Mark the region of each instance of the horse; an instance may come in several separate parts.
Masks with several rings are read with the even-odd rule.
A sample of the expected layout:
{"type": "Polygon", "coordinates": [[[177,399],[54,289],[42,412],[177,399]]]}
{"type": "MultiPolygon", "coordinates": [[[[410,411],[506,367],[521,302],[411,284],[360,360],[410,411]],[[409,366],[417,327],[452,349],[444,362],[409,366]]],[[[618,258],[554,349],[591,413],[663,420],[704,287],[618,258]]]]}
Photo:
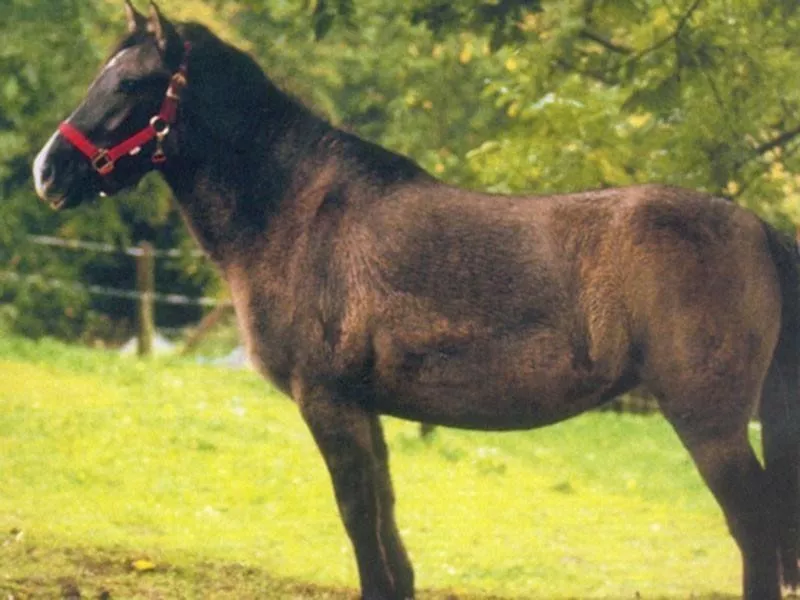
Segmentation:
{"type": "Polygon", "coordinates": [[[726,199],[699,192],[656,184],[537,196],[492,195],[450,186],[434,178],[411,160],[333,126],[272,83],[253,59],[198,24],[169,21],[153,3],[144,15],[125,2],[127,31],[89,88],[83,101],[44,145],[32,166],[37,195],[58,210],[131,187],[153,169],[164,177],[190,230],[226,279],[246,346],[256,369],[295,402],[327,466],[341,518],[354,549],[363,599],[412,599],[415,575],[395,521],[393,491],[380,415],[452,427],[485,430],[531,429],[552,424],[596,407],[641,384],[651,391],[718,503],[741,553],[743,597],[752,600],[778,600],[783,585],[798,585],[798,548],[800,439],[798,389],[798,252],[793,242],[753,214],[726,199]],[[748,441],[748,425],[755,413],[763,427],[763,466],[748,441]]]}

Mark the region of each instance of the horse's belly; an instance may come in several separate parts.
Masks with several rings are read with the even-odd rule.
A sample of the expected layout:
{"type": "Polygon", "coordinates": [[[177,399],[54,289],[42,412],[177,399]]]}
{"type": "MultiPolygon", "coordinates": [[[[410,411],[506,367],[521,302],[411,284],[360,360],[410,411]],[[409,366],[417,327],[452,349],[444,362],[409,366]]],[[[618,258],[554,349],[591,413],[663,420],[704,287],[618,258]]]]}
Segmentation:
{"type": "Polygon", "coordinates": [[[455,427],[482,429],[523,429],[545,425],[571,417],[601,403],[614,393],[619,379],[598,366],[575,361],[573,349],[560,336],[539,334],[536,338],[490,340],[423,352],[406,351],[385,356],[377,363],[375,408],[378,412],[404,418],[455,427]]]}
{"type": "Polygon", "coordinates": [[[377,412],[395,417],[449,427],[480,430],[508,430],[536,428],[562,421],[597,406],[605,399],[603,393],[589,394],[576,398],[545,396],[537,394],[513,396],[505,396],[489,391],[484,394],[476,394],[473,389],[459,390],[428,388],[418,394],[394,394],[378,401],[377,412]]]}

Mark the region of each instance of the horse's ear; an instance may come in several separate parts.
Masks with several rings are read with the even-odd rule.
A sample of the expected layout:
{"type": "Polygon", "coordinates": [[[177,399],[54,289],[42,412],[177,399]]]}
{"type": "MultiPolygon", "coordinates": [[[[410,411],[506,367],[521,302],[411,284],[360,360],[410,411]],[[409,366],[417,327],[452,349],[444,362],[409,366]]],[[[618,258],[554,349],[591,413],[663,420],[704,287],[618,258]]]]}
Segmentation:
{"type": "Polygon", "coordinates": [[[137,11],[130,2],[130,0],[125,0],[124,2],[127,24],[128,33],[135,33],[146,29],[147,21],[144,16],[137,11]]]}
{"type": "Polygon", "coordinates": [[[151,1],[149,11],[149,17],[147,21],[147,30],[154,34],[159,49],[163,52],[167,50],[170,39],[177,35],[171,23],[163,16],[155,3],[151,1]]]}

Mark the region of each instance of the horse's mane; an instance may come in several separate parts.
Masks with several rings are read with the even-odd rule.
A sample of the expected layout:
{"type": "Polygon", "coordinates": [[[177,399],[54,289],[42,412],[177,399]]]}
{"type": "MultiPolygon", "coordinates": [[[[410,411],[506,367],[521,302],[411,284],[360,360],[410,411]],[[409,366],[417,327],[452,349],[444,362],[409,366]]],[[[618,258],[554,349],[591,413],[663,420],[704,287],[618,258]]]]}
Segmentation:
{"type": "Polygon", "coordinates": [[[269,120],[272,131],[283,123],[293,122],[301,115],[311,114],[303,104],[277,87],[268,77],[256,60],[247,53],[222,40],[204,26],[196,23],[183,23],[176,25],[181,37],[191,43],[191,54],[189,60],[189,84],[186,89],[192,103],[201,104],[198,109],[208,114],[208,123],[214,131],[215,136],[244,143],[251,139],[254,127],[259,121],[269,120]],[[205,92],[199,98],[193,93],[201,85],[205,92]]]}
{"type": "MultiPolygon", "coordinates": [[[[214,64],[222,63],[230,73],[235,73],[237,77],[247,81],[248,85],[246,92],[264,97],[268,94],[278,91],[276,87],[268,78],[260,65],[249,54],[226,42],[220,38],[203,25],[193,22],[177,23],[178,30],[182,38],[189,41],[192,47],[190,60],[207,67],[211,60],[211,69],[215,71],[215,75],[221,76],[223,72],[216,72],[213,68],[214,64]]],[[[239,89],[232,95],[239,95],[239,89]]]]}
{"type": "Polygon", "coordinates": [[[246,145],[253,141],[253,125],[260,120],[269,124],[266,128],[269,136],[279,137],[288,130],[292,130],[292,153],[297,152],[298,157],[304,154],[304,150],[323,139],[328,140],[330,146],[326,152],[328,156],[336,154],[352,168],[362,170],[357,165],[366,167],[361,174],[382,183],[427,176],[414,162],[403,156],[397,155],[334,126],[302,102],[273,83],[255,59],[245,52],[223,41],[204,26],[194,23],[182,23],[178,29],[182,37],[192,43],[188,91],[192,89],[193,79],[210,77],[226,79],[231,84],[220,86],[218,81],[205,81],[219,90],[217,102],[228,107],[223,111],[214,107],[214,122],[218,123],[237,118],[243,119],[240,123],[224,124],[225,134],[236,133],[246,145]],[[199,66],[197,76],[191,71],[192,61],[199,66]]]}

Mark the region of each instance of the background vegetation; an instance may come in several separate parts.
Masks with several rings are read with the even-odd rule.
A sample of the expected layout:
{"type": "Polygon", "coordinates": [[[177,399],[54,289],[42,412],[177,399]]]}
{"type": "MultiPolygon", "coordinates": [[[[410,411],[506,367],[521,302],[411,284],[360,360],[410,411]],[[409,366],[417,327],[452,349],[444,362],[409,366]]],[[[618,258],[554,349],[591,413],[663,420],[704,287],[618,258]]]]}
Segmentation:
{"type": "MultiPolygon", "coordinates": [[[[391,4],[378,0],[161,0],[162,9],[172,18],[198,20],[253,54],[273,78],[335,123],[412,157],[441,178],[455,184],[497,191],[553,192],[654,181],[698,188],[731,197],[787,230],[800,219],[800,68],[800,4],[791,0],[425,0],[391,4]]],[[[66,214],[51,214],[33,195],[29,168],[36,151],[77,102],[122,27],[121,0],[5,0],[0,7],[0,240],[0,269],[42,277],[20,281],[0,276],[0,321],[32,336],[52,332],[66,338],[113,335],[115,322],[131,314],[128,303],[90,298],[84,291],[47,285],[48,277],[125,287],[132,281],[132,266],[126,257],[88,255],[31,245],[28,234],[41,233],[127,245],[146,238],[161,247],[190,246],[163,185],[155,178],[146,180],[134,193],[66,214]]],[[[219,294],[219,285],[204,262],[177,260],[159,266],[171,292],[219,294]]],[[[197,310],[159,310],[161,325],[178,325],[198,318],[197,310]]]]}
{"type": "MultiPolygon", "coordinates": [[[[43,340],[37,343],[11,336],[111,339],[122,337],[133,310],[127,301],[109,301],[52,279],[123,288],[133,287],[130,257],[59,250],[32,243],[30,235],[41,234],[127,246],[147,239],[159,247],[193,247],[159,178],[148,178],[130,194],[55,215],[34,197],[29,168],[38,149],[76,104],[123,26],[121,0],[0,0],[0,408],[0,592],[11,597],[107,597],[351,597],[356,575],[324,469],[294,409],[249,372],[226,372],[185,362],[147,363],[43,340]]],[[[448,183],[500,192],[559,192],[648,181],[688,186],[727,196],[789,231],[800,219],[800,7],[795,0],[411,0],[405,3],[374,0],[160,0],[165,14],[180,20],[198,20],[253,54],[273,79],[336,124],[410,156],[448,183]]],[[[413,425],[387,420],[403,533],[415,561],[423,598],[512,596],[541,597],[728,597],[738,593],[738,558],[716,506],[665,423],[653,418],[592,413],[554,429],[498,436],[437,429],[431,441],[421,441],[413,425]]],[[[225,294],[206,262],[183,258],[159,261],[160,291],[212,296],[225,294]]],[[[199,310],[158,308],[160,326],[180,326],[199,318],[199,310]]]]}

